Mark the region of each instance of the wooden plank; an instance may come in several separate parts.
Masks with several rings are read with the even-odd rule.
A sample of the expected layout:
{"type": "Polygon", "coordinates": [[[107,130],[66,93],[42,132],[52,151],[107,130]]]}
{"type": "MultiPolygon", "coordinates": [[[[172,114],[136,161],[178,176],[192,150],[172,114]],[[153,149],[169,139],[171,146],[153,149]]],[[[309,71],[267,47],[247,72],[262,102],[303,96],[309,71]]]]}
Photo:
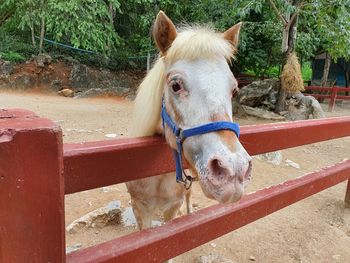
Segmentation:
{"type": "Polygon", "coordinates": [[[332,91],[332,87],[328,87],[312,86],[305,86],[305,88],[304,86],[305,90],[311,90],[326,91],[332,91]]]}
{"type": "Polygon", "coordinates": [[[350,90],[350,88],[340,87],[336,86],[335,88],[336,88],[338,92],[349,92],[350,90]]]}
{"type": "Polygon", "coordinates": [[[64,195],[62,169],[63,171],[62,134],[58,126],[49,120],[36,117],[32,112],[20,110],[8,111],[0,110],[0,262],[65,262],[64,195]]]}
{"type": "Polygon", "coordinates": [[[335,102],[337,98],[337,88],[332,88],[331,97],[330,102],[329,100],[329,104],[328,111],[331,112],[333,111],[335,106],[335,102]]]}
{"type": "Polygon", "coordinates": [[[347,208],[350,208],[350,180],[348,180],[346,192],[345,197],[345,201],[344,199],[345,203],[345,207],[347,208]]]}
{"type": "Polygon", "coordinates": [[[162,138],[158,137],[151,137],[147,138],[122,139],[99,142],[93,142],[81,144],[67,145],[64,146],[64,163],[65,193],[67,194],[118,183],[134,180],[140,178],[168,172],[174,170],[175,165],[172,153],[170,149],[162,138]]]}
{"type": "Polygon", "coordinates": [[[30,118],[37,117],[35,113],[27,110],[19,109],[0,109],[0,119],[13,118],[30,118]]]}
{"type": "MultiPolygon", "coordinates": [[[[81,191],[156,175],[172,171],[175,169],[172,153],[162,138],[156,137],[111,140],[100,142],[92,142],[77,144],[68,144],[64,145],[64,162],[65,194],[68,194],[81,191]]],[[[240,139],[243,145],[251,155],[259,154],[337,138],[350,136],[350,117],[335,118],[266,124],[262,125],[253,125],[241,127],[241,135],[240,139]]]]}
{"type": "Polygon", "coordinates": [[[137,232],[117,239],[72,253],[67,256],[67,262],[77,263],[88,262],[100,263],[119,262],[162,262],[192,249],[209,241],[241,227],[321,191],[337,184],[350,178],[350,159],[343,162],[286,182],[246,195],[239,203],[228,205],[216,205],[202,209],[184,217],[177,218],[162,226],[137,232]]]}
{"type": "Polygon", "coordinates": [[[339,86],[329,87],[313,86],[304,86],[305,90],[310,90],[327,91],[333,91],[331,90],[335,89],[339,92],[346,92],[350,91],[350,88],[338,87],[339,86]]]}
{"type": "Polygon", "coordinates": [[[337,96],[337,100],[350,100],[350,96],[346,96],[340,95],[341,96],[337,96]]]}

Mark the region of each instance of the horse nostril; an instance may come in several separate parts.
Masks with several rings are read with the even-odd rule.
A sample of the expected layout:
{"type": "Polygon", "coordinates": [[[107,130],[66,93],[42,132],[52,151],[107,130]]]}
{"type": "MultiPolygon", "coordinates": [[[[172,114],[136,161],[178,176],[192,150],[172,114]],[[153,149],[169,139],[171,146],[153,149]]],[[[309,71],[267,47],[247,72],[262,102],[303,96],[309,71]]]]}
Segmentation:
{"type": "Polygon", "coordinates": [[[210,160],[209,165],[209,169],[212,174],[217,176],[221,176],[226,174],[227,173],[227,169],[220,160],[215,158],[215,159],[210,160]]]}
{"type": "Polygon", "coordinates": [[[246,173],[247,177],[249,177],[250,178],[252,170],[252,160],[249,160],[248,168],[246,173]]]}
{"type": "Polygon", "coordinates": [[[251,177],[252,169],[252,162],[251,158],[248,162],[248,165],[246,170],[245,173],[240,176],[239,177],[240,182],[249,181],[251,177]]]}

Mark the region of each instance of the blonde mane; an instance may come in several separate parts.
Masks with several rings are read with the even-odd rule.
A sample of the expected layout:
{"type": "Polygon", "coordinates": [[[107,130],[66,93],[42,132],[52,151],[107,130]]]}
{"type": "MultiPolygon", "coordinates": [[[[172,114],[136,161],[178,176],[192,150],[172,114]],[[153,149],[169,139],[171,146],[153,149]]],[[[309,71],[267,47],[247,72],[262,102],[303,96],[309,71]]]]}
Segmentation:
{"type": "Polygon", "coordinates": [[[215,33],[211,28],[197,27],[184,27],[178,31],[177,36],[168,51],[165,57],[160,57],[156,62],[139,87],[137,96],[134,102],[134,107],[133,116],[130,129],[130,136],[134,137],[143,136],[150,136],[155,134],[160,123],[161,100],[162,100],[163,89],[165,85],[166,71],[167,66],[172,64],[179,60],[187,60],[191,61],[202,58],[213,59],[220,57],[224,57],[229,61],[233,56],[235,49],[229,42],[223,38],[221,33],[215,33]]]}

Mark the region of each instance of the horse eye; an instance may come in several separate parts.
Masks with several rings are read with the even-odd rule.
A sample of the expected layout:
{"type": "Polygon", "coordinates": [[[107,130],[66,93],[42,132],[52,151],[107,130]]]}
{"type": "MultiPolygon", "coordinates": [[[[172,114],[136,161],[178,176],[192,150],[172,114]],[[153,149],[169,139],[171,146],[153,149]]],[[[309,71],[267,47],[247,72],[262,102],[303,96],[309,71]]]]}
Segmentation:
{"type": "Polygon", "coordinates": [[[171,87],[174,93],[179,92],[177,91],[181,90],[181,85],[179,83],[175,82],[171,85],[171,87]]]}

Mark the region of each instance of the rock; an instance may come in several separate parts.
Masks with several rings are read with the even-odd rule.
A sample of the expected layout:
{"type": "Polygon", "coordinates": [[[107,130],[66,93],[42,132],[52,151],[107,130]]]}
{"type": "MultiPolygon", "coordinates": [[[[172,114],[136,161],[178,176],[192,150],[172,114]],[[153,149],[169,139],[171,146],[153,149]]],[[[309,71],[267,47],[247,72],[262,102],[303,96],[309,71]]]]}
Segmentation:
{"type": "Polygon", "coordinates": [[[115,90],[116,94],[120,96],[123,96],[130,92],[131,90],[130,88],[122,87],[112,87],[113,90],[115,90]]]}
{"type": "Polygon", "coordinates": [[[292,95],[287,99],[286,100],[286,106],[288,111],[286,112],[284,116],[289,120],[306,120],[310,118],[311,115],[313,119],[325,118],[325,114],[322,108],[319,103],[314,97],[310,96],[305,96],[300,92],[292,95]]]}
{"type": "Polygon", "coordinates": [[[55,123],[60,124],[64,123],[64,120],[54,120],[55,123]]]}
{"type": "Polygon", "coordinates": [[[66,231],[70,233],[75,233],[79,230],[86,228],[103,227],[107,225],[115,224],[119,224],[121,221],[121,205],[120,201],[112,201],[107,206],[99,208],[89,213],[74,221],[66,227],[66,231]]]}
{"type": "Polygon", "coordinates": [[[71,128],[67,128],[66,130],[67,132],[71,132],[86,133],[92,133],[92,132],[91,130],[83,129],[71,128]]]}
{"type": "Polygon", "coordinates": [[[55,79],[57,80],[53,80],[50,85],[50,88],[56,91],[58,91],[62,89],[62,84],[61,80],[55,79]]]}
{"type": "Polygon", "coordinates": [[[117,136],[117,134],[112,133],[110,134],[106,134],[105,137],[110,138],[116,138],[117,136]]]}
{"type": "MultiPolygon", "coordinates": [[[[278,97],[278,90],[274,89],[270,91],[268,99],[268,102],[272,104],[273,105],[275,105],[277,101],[278,97]]],[[[277,84],[276,85],[277,87],[277,84]]]]}
{"type": "Polygon", "coordinates": [[[211,243],[210,246],[214,248],[217,246],[216,243],[211,243]]]}
{"type": "Polygon", "coordinates": [[[293,167],[297,169],[300,169],[300,165],[299,164],[292,161],[288,159],[285,160],[287,166],[289,166],[293,167]]]}
{"type": "Polygon", "coordinates": [[[66,254],[68,254],[78,250],[82,247],[82,244],[81,243],[77,243],[77,244],[72,245],[74,246],[66,247],[66,254]]]}
{"type": "Polygon", "coordinates": [[[156,220],[152,220],[151,223],[151,227],[157,227],[162,225],[163,223],[163,222],[156,220]]]}
{"type": "Polygon", "coordinates": [[[82,90],[88,89],[92,81],[89,69],[86,65],[80,64],[74,64],[71,71],[69,81],[70,79],[70,85],[75,89],[84,89],[82,90]]]}
{"type": "Polygon", "coordinates": [[[34,88],[35,86],[35,78],[33,76],[29,75],[18,75],[14,80],[13,86],[19,89],[27,89],[34,88]]]}
{"type": "Polygon", "coordinates": [[[102,187],[101,190],[102,193],[106,193],[110,192],[111,189],[108,187],[102,187]]]}
{"type": "Polygon", "coordinates": [[[73,97],[74,95],[74,91],[70,89],[62,89],[64,90],[60,90],[58,93],[59,95],[67,97],[73,97]]]}
{"type": "Polygon", "coordinates": [[[122,214],[122,222],[124,226],[132,226],[136,225],[136,220],[135,216],[131,207],[127,207],[122,214]]]}
{"type": "Polygon", "coordinates": [[[105,70],[101,69],[99,70],[90,68],[85,65],[79,63],[75,63],[72,67],[69,78],[70,82],[69,84],[77,93],[76,98],[96,96],[126,96],[130,94],[132,90],[129,88],[130,84],[128,80],[128,76],[123,77],[123,73],[119,72],[117,76],[109,70],[105,70]]]}
{"type": "Polygon", "coordinates": [[[285,120],[285,117],[282,116],[273,112],[260,108],[255,108],[248,106],[244,105],[240,105],[243,110],[245,114],[259,118],[273,120],[285,120]]]}
{"type": "Polygon", "coordinates": [[[51,72],[43,72],[41,76],[38,80],[40,81],[40,83],[46,86],[48,86],[52,83],[52,79],[53,77],[51,72]]]}
{"type": "Polygon", "coordinates": [[[333,255],[332,258],[336,260],[339,260],[341,256],[342,255],[337,254],[335,255],[333,255]]]}
{"type": "Polygon", "coordinates": [[[236,262],[230,259],[226,258],[223,256],[219,254],[210,253],[209,255],[202,255],[196,258],[195,261],[197,263],[234,263],[236,262]]]}
{"type": "Polygon", "coordinates": [[[281,164],[282,162],[282,155],[280,151],[274,151],[276,152],[271,152],[263,154],[257,155],[256,158],[261,159],[276,166],[281,164]]]}
{"type": "Polygon", "coordinates": [[[47,65],[48,65],[52,62],[52,58],[49,54],[45,54],[44,53],[40,54],[34,58],[35,61],[38,67],[43,68],[47,65]]]}
{"type": "Polygon", "coordinates": [[[0,77],[8,77],[11,73],[12,75],[13,69],[14,71],[14,67],[13,63],[12,63],[8,61],[0,61],[0,77]]]}
{"type": "Polygon", "coordinates": [[[60,55],[56,55],[55,58],[57,59],[61,59],[69,63],[74,64],[79,64],[79,61],[70,56],[60,55]]]}
{"type": "Polygon", "coordinates": [[[276,95],[279,88],[280,83],[278,79],[268,79],[264,80],[256,81],[240,89],[237,99],[239,105],[246,105],[252,107],[256,107],[266,105],[273,107],[276,101],[276,95]]]}
{"type": "Polygon", "coordinates": [[[250,256],[249,259],[251,261],[256,261],[256,258],[254,256],[250,256]]]}
{"type": "Polygon", "coordinates": [[[123,96],[129,93],[130,92],[130,88],[120,87],[113,87],[109,88],[95,88],[89,89],[85,91],[79,93],[74,97],[77,98],[91,97],[98,96],[123,96]]]}

